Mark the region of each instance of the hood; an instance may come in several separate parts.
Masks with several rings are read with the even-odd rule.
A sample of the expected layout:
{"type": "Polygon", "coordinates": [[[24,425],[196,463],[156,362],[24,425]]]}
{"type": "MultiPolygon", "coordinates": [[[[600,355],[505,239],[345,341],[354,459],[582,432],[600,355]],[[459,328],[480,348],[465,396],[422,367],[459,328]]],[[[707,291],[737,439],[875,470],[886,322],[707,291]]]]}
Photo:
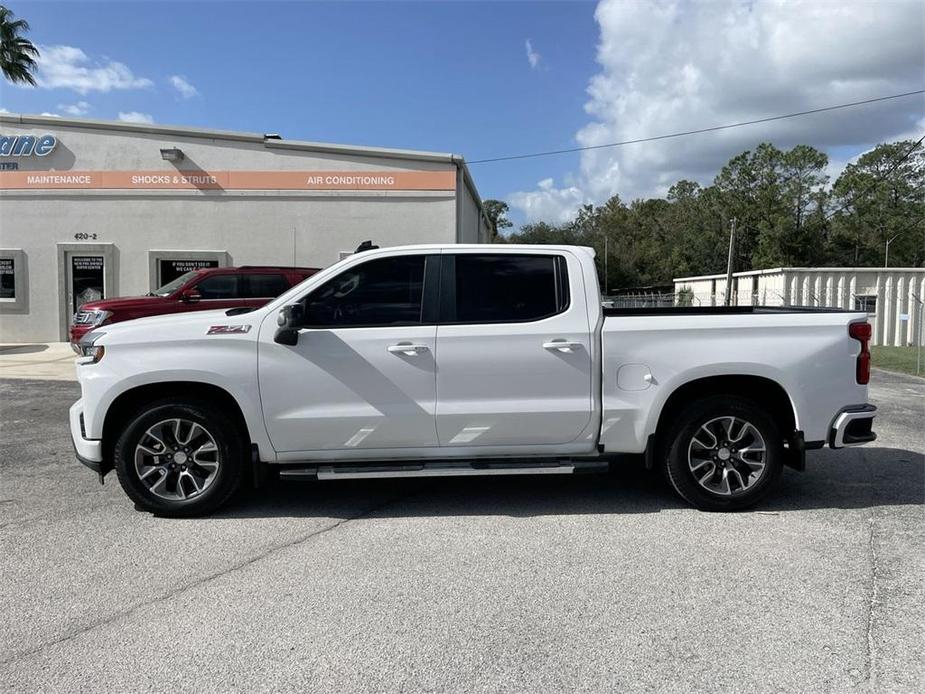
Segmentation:
{"type": "Polygon", "coordinates": [[[167,297],[155,296],[136,296],[132,297],[119,297],[88,302],[82,305],[80,310],[85,311],[103,310],[115,312],[155,306],[167,303],[167,297]]]}
{"type": "Polygon", "coordinates": [[[142,342],[151,344],[155,343],[184,342],[196,339],[212,339],[224,337],[249,338],[256,339],[260,322],[266,313],[260,309],[243,314],[227,316],[228,309],[215,310],[161,315],[141,318],[100,326],[87,335],[86,340],[94,339],[99,340],[99,344],[107,345],[142,342]],[[215,326],[249,326],[245,332],[209,334],[209,329],[215,326]]]}

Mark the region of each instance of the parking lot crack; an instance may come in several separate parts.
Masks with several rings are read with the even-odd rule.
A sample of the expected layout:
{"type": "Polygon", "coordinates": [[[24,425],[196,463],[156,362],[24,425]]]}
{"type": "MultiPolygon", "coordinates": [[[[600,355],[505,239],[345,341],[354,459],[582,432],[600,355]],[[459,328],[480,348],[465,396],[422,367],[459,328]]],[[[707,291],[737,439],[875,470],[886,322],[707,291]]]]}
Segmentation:
{"type": "MultiPolygon", "coordinates": [[[[866,607],[866,631],[864,673],[864,680],[867,684],[870,691],[876,691],[876,655],[875,628],[876,612],[879,601],[878,573],[879,573],[876,530],[876,513],[873,509],[868,519],[867,550],[870,569],[868,583],[866,607]]],[[[872,509],[876,507],[871,499],[872,509]]]]}
{"type": "Polygon", "coordinates": [[[389,498],[364,510],[358,514],[344,518],[285,543],[273,546],[255,555],[147,600],[132,605],[103,619],[75,629],[56,638],[7,658],[0,659],[0,665],[6,665],[27,659],[49,648],[75,639],[94,630],[116,622],[154,604],[167,600],[238,571],[243,570],[268,557],[296,546],[316,539],[337,529],[348,523],[369,517],[392,504],[406,499],[417,494],[419,490],[389,498]]]}

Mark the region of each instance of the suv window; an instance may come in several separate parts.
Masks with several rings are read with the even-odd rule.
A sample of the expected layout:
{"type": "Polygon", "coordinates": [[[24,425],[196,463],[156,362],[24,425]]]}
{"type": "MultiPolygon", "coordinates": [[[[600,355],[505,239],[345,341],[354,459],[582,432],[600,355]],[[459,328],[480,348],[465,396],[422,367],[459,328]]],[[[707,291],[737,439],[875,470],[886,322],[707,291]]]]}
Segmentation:
{"type": "Polygon", "coordinates": [[[239,284],[237,275],[229,274],[211,275],[199,282],[194,288],[200,292],[202,299],[229,299],[238,298],[240,294],[238,288],[239,284]]]}
{"type": "Polygon", "coordinates": [[[420,324],[422,320],[422,307],[425,255],[389,257],[373,260],[346,270],[314,291],[305,299],[307,324],[316,327],[353,327],[420,324]]]}
{"type": "Polygon", "coordinates": [[[279,296],[289,288],[289,284],[284,276],[280,274],[248,274],[243,276],[244,280],[244,298],[271,298],[279,296]]]}
{"type": "Polygon", "coordinates": [[[567,276],[564,257],[550,255],[480,254],[455,254],[455,307],[449,307],[451,314],[455,308],[455,315],[444,316],[445,322],[465,323],[525,322],[545,318],[564,311],[569,303],[567,276]]]}

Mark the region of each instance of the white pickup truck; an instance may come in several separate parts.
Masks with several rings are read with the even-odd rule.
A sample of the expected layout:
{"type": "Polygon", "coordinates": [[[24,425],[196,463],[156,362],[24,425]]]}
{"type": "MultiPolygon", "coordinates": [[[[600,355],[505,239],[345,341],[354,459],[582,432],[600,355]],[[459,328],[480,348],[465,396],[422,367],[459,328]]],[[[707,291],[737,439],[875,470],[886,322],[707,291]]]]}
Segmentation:
{"type": "Polygon", "coordinates": [[[218,508],[245,484],[257,483],[271,470],[281,477],[337,478],[558,473],[603,469],[625,454],[644,456],[647,465],[661,469],[679,495],[702,510],[732,510],[757,503],[787,466],[803,469],[806,449],[872,442],[875,408],[867,402],[870,328],[863,313],[793,308],[722,308],[602,309],[592,249],[568,246],[456,245],[375,248],[349,257],[307,279],[264,307],[145,318],[101,327],[84,337],[77,369],[83,397],[70,408],[70,427],[78,459],[103,476],[114,467],[125,491],[139,508],[168,516],[202,515],[218,508]]]}

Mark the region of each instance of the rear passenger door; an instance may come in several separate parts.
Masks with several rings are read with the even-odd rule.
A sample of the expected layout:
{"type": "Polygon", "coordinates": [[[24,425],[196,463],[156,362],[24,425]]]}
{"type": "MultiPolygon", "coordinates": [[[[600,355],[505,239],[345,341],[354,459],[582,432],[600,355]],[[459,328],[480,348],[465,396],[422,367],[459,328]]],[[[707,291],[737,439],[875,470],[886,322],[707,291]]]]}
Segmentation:
{"type": "Polygon", "coordinates": [[[460,252],[444,254],[442,264],[440,321],[437,333],[437,429],[440,446],[472,446],[559,445],[573,442],[589,424],[592,408],[592,366],[591,335],[578,259],[568,254],[540,253],[460,252]]]}

